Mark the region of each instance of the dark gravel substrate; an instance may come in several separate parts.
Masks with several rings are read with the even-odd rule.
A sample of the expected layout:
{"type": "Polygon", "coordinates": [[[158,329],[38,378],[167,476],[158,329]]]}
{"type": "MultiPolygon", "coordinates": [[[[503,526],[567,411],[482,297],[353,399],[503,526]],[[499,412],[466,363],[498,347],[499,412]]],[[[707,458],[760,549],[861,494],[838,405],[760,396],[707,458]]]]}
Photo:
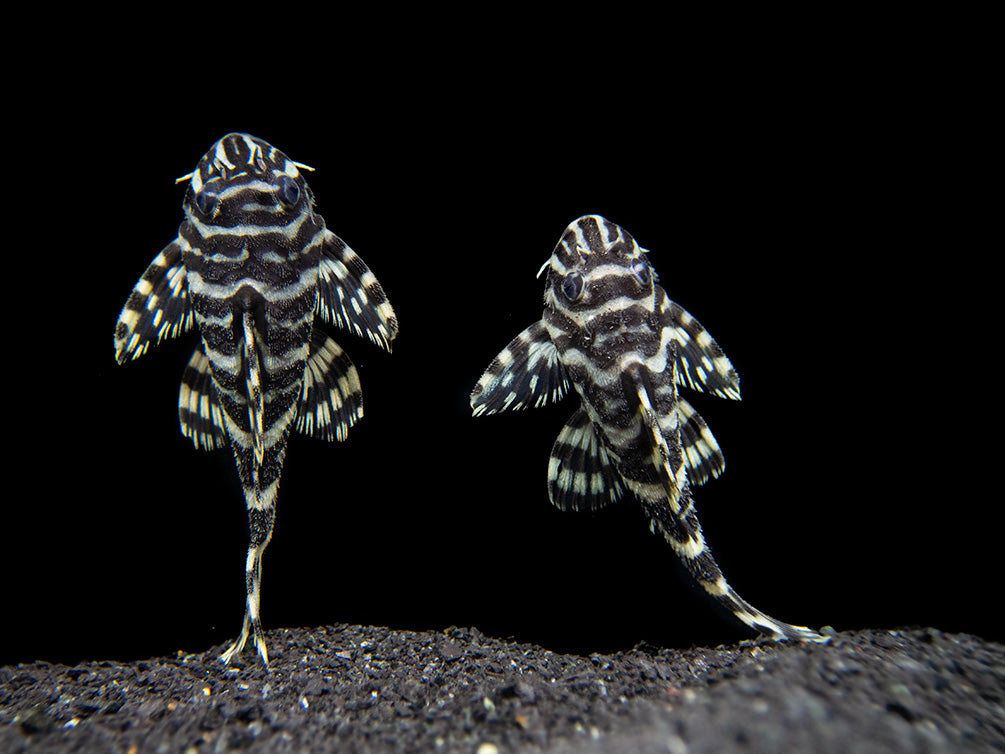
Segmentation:
{"type": "Polygon", "coordinates": [[[438,751],[451,752],[568,751],[720,752],[725,751],[944,752],[1005,750],[1005,647],[968,635],[949,635],[933,629],[839,633],[829,645],[777,644],[761,640],[727,647],[666,650],[643,646],[614,655],[560,655],[538,647],[490,639],[474,629],[452,629],[439,633],[352,626],[269,632],[271,670],[266,672],[248,651],[241,666],[227,667],[215,660],[222,646],[206,653],[130,663],[96,662],[70,667],[39,662],[0,668],[0,751],[202,752],[243,751],[438,751]]]}

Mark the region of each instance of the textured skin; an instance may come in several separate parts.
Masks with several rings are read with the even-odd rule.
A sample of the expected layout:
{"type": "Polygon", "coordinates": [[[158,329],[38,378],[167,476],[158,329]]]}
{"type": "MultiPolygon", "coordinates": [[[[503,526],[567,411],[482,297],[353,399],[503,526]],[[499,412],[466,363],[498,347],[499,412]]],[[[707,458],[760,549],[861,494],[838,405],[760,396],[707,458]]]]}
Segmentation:
{"type": "Polygon", "coordinates": [[[590,215],[570,223],[542,272],[547,271],[544,317],[513,340],[490,365],[472,392],[471,403],[475,415],[542,404],[561,398],[573,385],[581,404],[555,441],[549,465],[549,495],[560,509],[595,509],[630,492],[643,506],[653,531],[661,533],[704,589],[747,625],[780,639],[825,641],[817,632],[775,620],[748,604],[729,586],[706,545],[693,505],[692,488],[721,473],[725,463],[718,445],[703,419],[677,392],[682,385],[732,399],[739,399],[739,378],[730,361],[699,322],[667,297],[641,248],[627,231],[599,216],[590,215]]]}
{"type": "Polygon", "coordinates": [[[397,319],[379,283],[359,257],[324,225],[300,169],[308,169],[265,142],[245,134],[227,134],[211,148],[189,176],[183,207],[185,217],[174,240],[158,255],[136,285],[121,314],[115,332],[116,359],[121,363],[140,355],[161,340],[198,327],[202,339],[183,374],[178,410],[182,430],[200,450],[231,446],[248,506],[250,541],[246,565],[246,610],[241,636],[221,657],[226,661],[243,649],[250,631],[263,662],[268,661],[259,618],[261,559],[272,534],[276,498],[290,429],[328,439],[344,439],[349,428],[363,415],[358,372],[339,346],[313,325],[315,316],[388,348],[397,332],[397,319]]]}

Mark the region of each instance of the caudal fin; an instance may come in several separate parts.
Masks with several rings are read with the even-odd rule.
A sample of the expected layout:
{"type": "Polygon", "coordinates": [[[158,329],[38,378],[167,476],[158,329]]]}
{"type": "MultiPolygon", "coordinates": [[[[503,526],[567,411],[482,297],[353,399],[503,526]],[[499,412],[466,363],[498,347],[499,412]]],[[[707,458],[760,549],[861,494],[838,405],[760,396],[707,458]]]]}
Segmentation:
{"type": "Polygon", "coordinates": [[[793,625],[774,619],[751,605],[738,595],[727,582],[704,540],[702,531],[693,507],[690,503],[690,491],[686,487],[681,502],[684,516],[677,516],[666,504],[644,503],[652,531],[661,533],[675,551],[687,569],[704,590],[741,621],[757,631],[768,634],[777,640],[792,640],[816,642],[828,642],[828,638],[806,627],[793,625]]]}

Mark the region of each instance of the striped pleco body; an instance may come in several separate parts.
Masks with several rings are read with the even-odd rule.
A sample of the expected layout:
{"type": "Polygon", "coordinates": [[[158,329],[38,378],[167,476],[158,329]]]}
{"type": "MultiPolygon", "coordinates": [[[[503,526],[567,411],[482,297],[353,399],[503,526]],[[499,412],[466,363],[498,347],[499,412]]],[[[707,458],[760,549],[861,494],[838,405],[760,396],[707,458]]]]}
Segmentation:
{"type": "Polygon", "coordinates": [[[121,362],[140,355],[152,344],[197,326],[202,340],[184,373],[179,399],[181,430],[201,449],[231,445],[248,507],[250,538],[246,567],[246,610],[241,636],[221,657],[226,661],[242,650],[250,631],[263,661],[268,661],[259,618],[261,557],[272,535],[276,498],[289,434],[293,427],[304,433],[339,440],[362,415],[361,389],[355,367],[337,344],[314,326],[314,317],[364,335],[387,349],[397,332],[397,319],[378,282],[360,258],[325,226],[297,164],[262,140],[243,134],[228,134],[210,149],[190,176],[184,204],[185,218],[174,241],[154,260],[128,300],[115,331],[116,358],[121,362]]]}
{"type": "Polygon", "coordinates": [[[777,621],[743,601],[728,584],[706,545],[693,505],[690,488],[722,473],[724,460],[715,438],[694,408],[677,393],[682,385],[726,398],[739,399],[739,376],[717,344],[692,316],[668,298],[637,242],[623,229],[599,216],[585,216],[570,224],[543,270],[548,269],[543,319],[520,334],[490,365],[471,395],[475,415],[559,400],[572,384],[582,402],[553,445],[548,473],[549,497],[561,509],[597,508],[630,492],[641,502],[653,531],[661,533],[702,587],[748,626],[778,638],[820,641],[823,637],[809,629],[777,621]]]}

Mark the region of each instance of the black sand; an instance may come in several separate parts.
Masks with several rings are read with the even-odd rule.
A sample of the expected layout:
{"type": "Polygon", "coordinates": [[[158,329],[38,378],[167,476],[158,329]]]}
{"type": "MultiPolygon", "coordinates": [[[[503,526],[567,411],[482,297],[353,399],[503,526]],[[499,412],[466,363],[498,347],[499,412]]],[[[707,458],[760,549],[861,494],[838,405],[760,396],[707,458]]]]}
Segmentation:
{"type": "Polygon", "coordinates": [[[680,651],[641,646],[615,655],[562,655],[534,646],[495,640],[467,627],[436,633],[340,625],[312,630],[294,629],[268,632],[271,666],[266,672],[250,651],[229,668],[216,659],[223,646],[201,654],[128,663],[92,662],[70,667],[39,662],[0,668],[0,749],[4,751],[203,752],[389,751],[498,752],[520,751],[717,752],[725,751],[906,752],[1002,751],[1005,746],[1005,647],[974,637],[924,629],[838,633],[829,645],[778,644],[764,640],[680,651]]]}

